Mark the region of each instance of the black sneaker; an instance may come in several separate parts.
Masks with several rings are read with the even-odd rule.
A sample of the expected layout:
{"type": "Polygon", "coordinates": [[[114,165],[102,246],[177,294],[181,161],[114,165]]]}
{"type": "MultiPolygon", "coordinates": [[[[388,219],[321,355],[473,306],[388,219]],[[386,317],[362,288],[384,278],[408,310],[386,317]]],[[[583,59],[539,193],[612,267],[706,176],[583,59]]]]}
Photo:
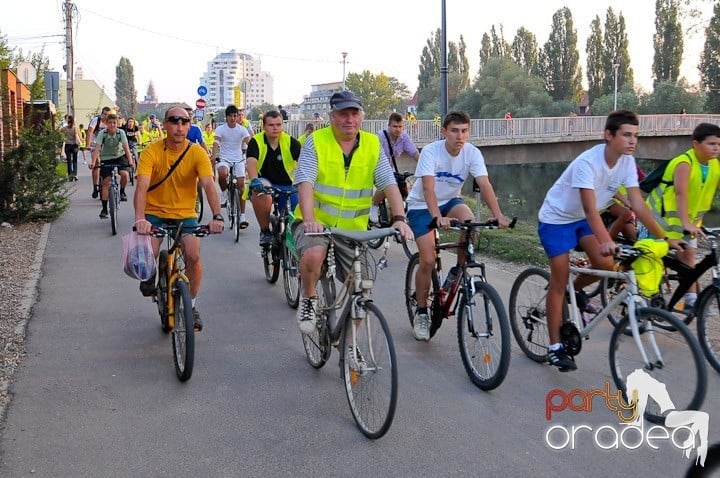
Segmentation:
{"type": "Polygon", "coordinates": [[[272,244],[273,238],[273,233],[269,230],[264,230],[260,232],[259,246],[267,246],[271,244],[272,244]]]}
{"type": "Polygon", "coordinates": [[[562,372],[572,371],[577,369],[577,365],[575,363],[573,358],[566,353],[564,347],[560,348],[561,349],[550,351],[549,349],[546,358],[547,356],[547,362],[551,365],[558,367],[559,371],[562,372]]]}
{"type": "Polygon", "coordinates": [[[194,307],[192,310],[193,315],[193,319],[194,329],[197,333],[203,329],[203,323],[200,316],[199,312],[194,307]]]}
{"type": "Polygon", "coordinates": [[[97,188],[95,186],[93,189],[92,196],[91,194],[92,199],[97,199],[99,195],[99,192],[97,188]]]}
{"type": "Polygon", "coordinates": [[[152,297],[156,294],[155,279],[155,275],[146,281],[140,281],[139,289],[144,297],[152,297]]]}
{"type": "Polygon", "coordinates": [[[120,201],[126,202],[128,200],[125,192],[120,192],[120,201]]]}
{"type": "Polygon", "coordinates": [[[103,209],[100,213],[99,216],[100,219],[104,219],[108,218],[108,211],[103,209]]]}

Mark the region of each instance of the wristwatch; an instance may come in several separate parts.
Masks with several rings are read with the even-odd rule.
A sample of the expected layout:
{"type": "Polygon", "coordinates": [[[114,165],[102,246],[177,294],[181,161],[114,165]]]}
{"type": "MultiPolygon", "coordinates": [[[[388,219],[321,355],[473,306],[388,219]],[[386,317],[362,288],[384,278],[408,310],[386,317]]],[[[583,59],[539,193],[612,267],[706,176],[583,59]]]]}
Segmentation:
{"type": "Polygon", "coordinates": [[[213,216],[212,219],[215,220],[219,221],[224,222],[224,218],[223,215],[218,213],[213,216]]]}
{"type": "Polygon", "coordinates": [[[394,215],[393,218],[393,222],[402,221],[400,222],[408,223],[407,217],[406,216],[398,215],[394,215]]]}

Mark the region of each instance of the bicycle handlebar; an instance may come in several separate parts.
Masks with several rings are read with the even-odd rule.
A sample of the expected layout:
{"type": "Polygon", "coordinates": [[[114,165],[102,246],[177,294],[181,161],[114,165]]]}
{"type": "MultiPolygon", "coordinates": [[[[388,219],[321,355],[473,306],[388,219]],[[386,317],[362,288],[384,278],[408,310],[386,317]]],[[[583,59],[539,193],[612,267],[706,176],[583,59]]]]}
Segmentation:
{"type": "MultiPolygon", "coordinates": [[[[184,231],[197,237],[204,237],[210,234],[209,225],[200,225],[193,228],[189,228],[177,227],[177,229],[183,229],[184,231]]],[[[170,233],[170,228],[158,227],[152,227],[150,235],[157,238],[162,238],[168,236],[170,233]]],[[[136,228],[137,227],[133,226],[132,230],[136,232],[136,228]]]]}
{"type": "MultiPolygon", "coordinates": [[[[485,222],[475,222],[467,221],[463,222],[456,220],[451,220],[451,228],[460,229],[470,229],[478,227],[478,228],[495,229],[500,227],[497,219],[491,219],[485,222]]],[[[428,224],[428,229],[434,229],[438,228],[438,217],[434,217],[428,224]]],[[[510,229],[514,228],[517,222],[517,217],[513,217],[508,227],[510,229]]]]}

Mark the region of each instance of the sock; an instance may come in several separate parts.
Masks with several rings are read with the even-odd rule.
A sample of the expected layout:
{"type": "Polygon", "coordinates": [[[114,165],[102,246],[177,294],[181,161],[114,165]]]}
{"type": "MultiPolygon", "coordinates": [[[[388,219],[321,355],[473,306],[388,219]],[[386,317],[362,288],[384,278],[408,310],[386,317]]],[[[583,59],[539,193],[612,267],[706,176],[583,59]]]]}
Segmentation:
{"type": "Polygon", "coordinates": [[[108,201],[106,200],[101,200],[102,205],[102,209],[103,211],[107,211],[107,207],[108,201]]]}
{"type": "Polygon", "coordinates": [[[548,346],[548,350],[550,351],[554,351],[559,350],[563,348],[563,344],[561,343],[554,343],[556,344],[551,344],[548,346]]]}
{"type": "Polygon", "coordinates": [[[192,298],[191,301],[192,307],[194,310],[196,303],[196,298],[192,298]]]}
{"type": "Polygon", "coordinates": [[[428,311],[426,307],[424,308],[418,307],[416,310],[416,315],[425,314],[427,315],[427,311],[428,311]]]}
{"type": "Polygon", "coordinates": [[[684,294],[683,298],[685,306],[692,307],[694,306],[697,299],[697,295],[698,294],[689,292],[685,294],[684,294]]]}
{"type": "Polygon", "coordinates": [[[120,193],[123,194],[125,193],[125,188],[120,188],[120,193]]]}

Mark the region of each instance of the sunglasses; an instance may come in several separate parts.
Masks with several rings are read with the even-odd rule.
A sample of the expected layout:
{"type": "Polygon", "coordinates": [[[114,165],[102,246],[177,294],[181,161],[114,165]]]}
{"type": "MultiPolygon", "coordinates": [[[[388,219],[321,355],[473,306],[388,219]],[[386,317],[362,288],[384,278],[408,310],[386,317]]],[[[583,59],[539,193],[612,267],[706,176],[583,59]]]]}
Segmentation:
{"type": "Polygon", "coordinates": [[[178,124],[182,123],[184,125],[188,124],[191,121],[189,117],[185,116],[170,116],[166,118],[167,119],[165,120],[172,124],[178,124]]]}

